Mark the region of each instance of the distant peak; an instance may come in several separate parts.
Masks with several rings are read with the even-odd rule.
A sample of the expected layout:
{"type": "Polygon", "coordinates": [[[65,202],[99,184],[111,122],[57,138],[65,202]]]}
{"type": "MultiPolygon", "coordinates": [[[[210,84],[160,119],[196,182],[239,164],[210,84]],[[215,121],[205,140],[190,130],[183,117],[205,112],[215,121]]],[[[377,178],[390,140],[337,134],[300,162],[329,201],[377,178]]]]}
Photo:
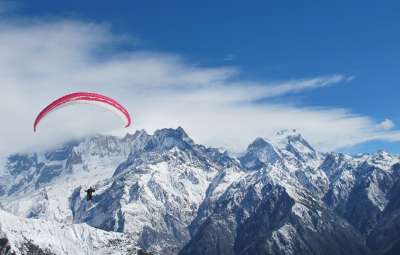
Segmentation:
{"type": "Polygon", "coordinates": [[[179,128],[175,129],[180,132],[182,132],[186,134],[186,133],[182,127],[180,126],[177,127],[179,128]]]}
{"type": "Polygon", "coordinates": [[[270,150],[274,150],[274,146],[267,140],[261,137],[257,137],[248,147],[247,151],[249,152],[253,151],[270,150]]]}
{"type": "Polygon", "coordinates": [[[386,152],[388,151],[382,150],[378,150],[377,153],[379,155],[390,155],[390,153],[386,152]]]}
{"type": "Polygon", "coordinates": [[[253,143],[250,144],[250,147],[263,147],[267,145],[269,145],[269,144],[265,139],[261,137],[257,137],[253,142],[253,143]]]}
{"type": "Polygon", "coordinates": [[[179,127],[175,129],[171,128],[167,128],[156,130],[154,133],[155,136],[163,136],[181,138],[187,138],[191,139],[189,137],[182,127],[179,126],[179,127]]]}
{"type": "Polygon", "coordinates": [[[141,136],[146,135],[147,137],[148,133],[143,129],[139,130],[136,130],[134,134],[128,133],[123,137],[123,140],[131,140],[141,136]]]}
{"type": "Polygon", "coordinates": [[[388,159],[394,157],[391,154],[384,150],[380,150],[378,151],[370,156],[372,156],[372,158],[379,159],[388,159]]]}
{"type": "Polygon", "coordinates": [[[279,148],[288,151],[292,154],[297,158],[304,162],[310,158],[315,159],[318,157],[317,153],[313,147],[309,144],[307,140],[305,140],[298,130],[294,129],[285,129],[277,132],[275,137],[273,139],[274,143],[276,143],[279,148]]]}
{"type": "Polygon", "coordinates": [[[245,155],[239,158],[240,162],[245,168],[253,170],[259,169],[269,164],[273,164],[280,159],[279,153],[275,149],[273,145],[266,140],[258,136],[248,147],[245,155]]]}
{"type": "Polygon", "coordinates": [[[175,129],[171,128],[167,128],[156,130],[152,136],[151,137],[149,148],[157,147],[158,148],[169,149],[175,146],[177,146],[181,148],[185,148],[189,145],[190,146],[194,146],[194,142],[181,127],[179,127],[175,129]]]}

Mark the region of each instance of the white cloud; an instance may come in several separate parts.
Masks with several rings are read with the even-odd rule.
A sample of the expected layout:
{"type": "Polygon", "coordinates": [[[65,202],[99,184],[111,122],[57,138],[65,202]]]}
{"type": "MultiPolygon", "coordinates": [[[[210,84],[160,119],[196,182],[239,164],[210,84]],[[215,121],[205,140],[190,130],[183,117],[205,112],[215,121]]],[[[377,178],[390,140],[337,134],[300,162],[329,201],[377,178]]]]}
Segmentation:
{"type": "Polygon", "coordinates": [[[377,125],[377,129],[382,130],[389,130],[394,128],[395,126],[395,125],[393,121],[389,119],[386,119],[377,125]]]}
{"type": "MultiPolygon", "coordinates": [[[[313,108],[294,106],[288,104],[256,103],[257,100],[324,87],[339,83],[345,84],[353,78],[338,74],[327,76],[276,82],[250,82],[239,79],[240,70],[232,67],[204,68],[187,63],[182,57],[172,54],[152,52],[107,52],[108,46],[117,46],[124,41],[120,37],[114,35],[104,26],[96,24],[65,20],[53,21],[3,22],[0,26],[0,87],[3,96],[0,105],[2,116],[1,134],[0,153],[50,146],[63,140],[90,133],[109,132],[122,124],[113,115],[91,106],[79,107],[75,106],[67,107],[43,120],[38,133],[32,133],[33,121],[37,113],[50,101],[66,93],[76,91],[94,91],[106,94],[117,99],[128,108],[133,116],[133,125],[131,130],[143,128],[153,131],[158,128],[182,126],[198,142],[214,146],[224,146],[236,151],[242,150],[257,136],[270,136],[279,129],[296,128],[320,149],[327,150],[334,149],[373,139],[382,139],[391,140],[400,138],[397,131],[386,132],[375,122],[367,116],[357,116],[344,109],[313,108]]],[[[127,130],[123,129],[112,132],[121,133],[127,130]]]]}

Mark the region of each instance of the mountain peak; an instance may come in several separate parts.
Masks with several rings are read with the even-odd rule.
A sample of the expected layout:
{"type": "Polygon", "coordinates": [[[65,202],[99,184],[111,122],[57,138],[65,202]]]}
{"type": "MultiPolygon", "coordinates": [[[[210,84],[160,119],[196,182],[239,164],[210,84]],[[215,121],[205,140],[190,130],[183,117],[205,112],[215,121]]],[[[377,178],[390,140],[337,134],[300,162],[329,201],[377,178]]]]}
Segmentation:
{"type": "Polygon", "coordinates": [[[171,128],[160,129],[155,131],[153,136],[159,139],[160,140],[166,141],[167,138],[169,142],[171,139],[176,140],[180,140],[189,144],[194,144],[193,140],[189,137],[182,127],[179,127],[175,129],[171,128]]]}
{"type": "Polygon", "coordinates": [[[292,154],[298,159],[303,162],[305,162],[309,159],[317,159],[318,155],[317,151],[309,144],[307,140],[303,138],[299,131],[295,129],[285,129],[277,132],[275,137],[272,138],[272,139],[279,149],[290,152],[292,154]]]}
{"type": "Polygon", "coordinates": [[[246,154],[244,156],[239,158],[243,166],[248,169],[259,169],[265,165],[274,163],[281,158],[276,150],[273,145],[261,137],[258,137],[248,146],[246,154]]]}
{"type": "Polygon", "coordinates": [[[248,146],[248,149],[257,148],[262,148],[266,146],[270,145],[264,138],[258,137],[248,146]]]}
{"type": "Polygon", "coordinates": [[[133,140],[141,136],[148,136],[148,133],[143,129],[139,130],[136,130],[134,134],[128,133],[124,136],[122,140],[126,141],[129,140],[133,140]]]}
{"type": "Polygon", "coordinates": [[[187,135],[183,128],[179,127],[175,129],[171,128],[158,129],[151,135],[144,130],[136,131],[134,135],[125,136],[124,139],[132,139],[132,149],[131,153],[142,151],[159,151],[172,149],[173,147],[177,147],[181,149],[187,149],[195,145],[194,141],[187,135]]]}

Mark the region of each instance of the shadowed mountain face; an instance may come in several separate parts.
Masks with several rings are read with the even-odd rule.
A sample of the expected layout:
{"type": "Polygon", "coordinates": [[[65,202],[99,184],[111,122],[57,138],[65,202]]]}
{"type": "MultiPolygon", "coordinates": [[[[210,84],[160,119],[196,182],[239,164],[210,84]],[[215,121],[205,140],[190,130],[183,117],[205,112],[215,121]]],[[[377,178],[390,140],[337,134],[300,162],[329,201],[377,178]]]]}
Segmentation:
{"type": "Polygon", "coordinates": [[[197,144],[180,128],[159,130],[151,135],[142,130],[122,138],[107,136],[95,136],[68,143],[59,148],[45,153],[19,154],[9,156],[3,174],[0,178],[0,201],[3,209],[20,216],[76,224],[86,223],[102,230],[127,233],[135,244],[147,250],[163,254],[395,254],[400,246],[400,158],[384,152],[354,156],[337,153],[319,153],[296,131],[282,131],[270,140],[259,138],[249,145],[244,155],[237,159],[220,150],[197,144]],[[96,189],[93,200],[88,202],[83,191],[90,185],[96,189]]]}
{"type": "Polygon", "coordinates": [[[285,187],[270,182],[262,177],[256,174],[239,185],[229,196],[223,197],[218,201],[217,209],[207,219],[196,232],[189,244],[182,250],[180,254],[348,254],[365,254],[366,252],[361,235],[348,223],[317,202],[305,190],[300,199],[285,191],[285,187]]]}

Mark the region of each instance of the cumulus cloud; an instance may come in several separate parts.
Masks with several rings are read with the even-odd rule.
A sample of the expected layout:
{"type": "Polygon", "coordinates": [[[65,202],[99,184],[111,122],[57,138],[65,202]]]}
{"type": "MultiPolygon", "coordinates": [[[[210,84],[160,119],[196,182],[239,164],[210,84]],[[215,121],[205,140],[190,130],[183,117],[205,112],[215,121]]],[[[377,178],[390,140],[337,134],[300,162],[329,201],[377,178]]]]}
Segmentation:
{"type": "Polygon", "coordinates": [[[348,82],[353,78],[340,74],[273,82],[257,82],[240,79],[240,69],[228,66],[207,68],[190,64],[182,56],[158,52],[109,50],[127,42],[125,38],[111,33],[105,25],[67,20],[35,21],[15,21],[1,22],[0,29],[0,87],[3,97],[0,104],[2,116],[0,153],[45,148],[71,138],[99,132],[123,135],[127,130],[118,128],[122,123],[110,113],[100,110],[93,106],[73,106],[64,108],[44,119],[37,133],[32,132],[33,121],[37,113],[50,101],[66,93],[77,91],[94,91],[114,97],[127,107],[133,116],[133,125],[129,132],[143,128],[152,131],[159,128],[182,126],[198,142],[218,147],[223,146],[235,151],[243,150],[256,136],[270,137],[279,129],[295,128],[320,149],[330,150],[374,139],[399,139],[399,134],[395,131],[387,132],[369,117],[355,115],[345,109],[294,106],[288,103],[275,104],[260,100],[324,87],[348,82]]]}
{"type": "Polygon", "coordinates": [[[393,121],[389,119],[385,119],[385,120],[378,124],[377,127],[380,130],[389,130],[394,128],[395,126],[394,122],[393,121]]]}

